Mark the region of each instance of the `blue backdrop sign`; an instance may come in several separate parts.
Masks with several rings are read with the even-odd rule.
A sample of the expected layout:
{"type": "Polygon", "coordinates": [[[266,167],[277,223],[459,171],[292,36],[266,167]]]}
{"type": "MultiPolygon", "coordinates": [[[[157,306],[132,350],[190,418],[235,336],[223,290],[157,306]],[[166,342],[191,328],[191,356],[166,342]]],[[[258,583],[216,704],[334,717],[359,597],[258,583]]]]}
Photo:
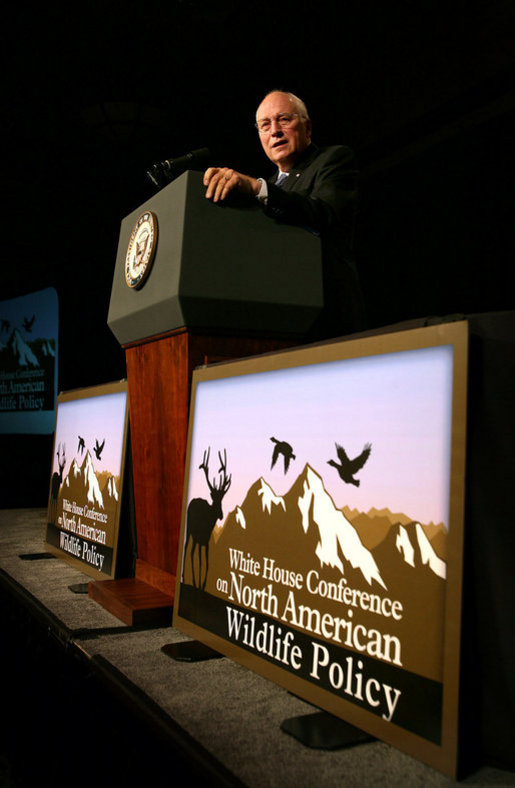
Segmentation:
{"type": "Polygon", "coordinates": [[[58,358],[58,298],[55,288],[48,288],[40,291],[0,302],[0,433],[50,434],[54,431],[57,388],[58,358]]]}

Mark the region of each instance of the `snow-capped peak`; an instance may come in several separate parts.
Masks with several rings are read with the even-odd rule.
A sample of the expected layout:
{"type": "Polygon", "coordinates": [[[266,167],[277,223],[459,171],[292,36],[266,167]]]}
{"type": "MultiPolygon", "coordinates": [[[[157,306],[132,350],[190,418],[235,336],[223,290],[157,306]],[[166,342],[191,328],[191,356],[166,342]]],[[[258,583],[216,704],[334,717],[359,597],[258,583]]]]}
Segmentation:
{"type": "Polygon", "coordinates": [[[18,329],[15,328],[9,340],[8,345],[20,366],[40,367],[38,360],[29,346],[24,340],[18,329]]]}
{"type": "Polygon", "coordinates": [[[118,501],[118,491],[117,491],[115,482],[114,477],[111,476],[108,481],[107,487],[108,493],[109,496],[117,501],[118,501]]]}
{"type": "Polygon", "coordinates": [[[262,509],[270,514],[272,505],[281,505],[284,511],[286,511],[285,503],[283,498],[275,495],[273,491],[261,476],[260,480],[261,484],[257,494],[262,497],[262,509]]]}
{"type": "Polygon", "coordinates": [[[42,346],[42,352],[45,357],[55,357],[55,353],[54,350],[50,344],[46,339],[42,346]]]}
{"type": "Polygon", "coordinates": [[[402,553],[406,562],[413,567],[415,567],[415,553],[413,545],[412,545],[405,527],[401,525],[398,532],[395,543],[396,549],[401,553],[402,553]]]}
{"type": "Polygon", "coordinates": [[[321,565],[325,564],[337,568],[344,574],[344,567],[338,553],[338,547],[354,569],[358,567],[369,584],[374,580],[384,588],[386,587],[372,554],[362,543],[354,527],[350,524],[341,511],[337,510],[331,498],[325,489],[321,477],[307,464],[303,484],[303,491],[297,502],[302,518],[302,527],[306,533],[310,523],[310,514],[318,528],[320,539],[316,549],[316,554],[320,561],[321,565]]]}
{"type": "Polygon", "coordinates": [[[87,501],[93,504],[96,502],[103,509],[103,500],[98,481],[94,468],[92,459],[89,450],[83,465],[84,481],[87,491],[87,501]]]}
{"type": "Polygon", "coordinates": [[[415,568],[416,566],[416,551],[412,540],[416,540],[422,565],[427,565],[435,574],[444,579],[446,578],[446,565],[444,561],[438,557],[420,523],[415,523],[414,533],[410,536],[406,527],[402,525],[399,526],[395,542],[395,547],[402,555],[406,563],[415,568]]]}
{"type": "Polygon", "coordinates": [[[246,529],[246,521],[245,516],[240,506],[236,507],[236,513],[235,515],[236,523],[240,525],[242,529],[246,529]]]}
{"type": "Polygon", "coordinates": [[[417,538],[421,553],[421,559],[423,564],[428,566],[434,573],[444,579],[446,578],[446,563],[437,556],[424,531],[421,525],[417,522],[416,527],[417,538]]]}

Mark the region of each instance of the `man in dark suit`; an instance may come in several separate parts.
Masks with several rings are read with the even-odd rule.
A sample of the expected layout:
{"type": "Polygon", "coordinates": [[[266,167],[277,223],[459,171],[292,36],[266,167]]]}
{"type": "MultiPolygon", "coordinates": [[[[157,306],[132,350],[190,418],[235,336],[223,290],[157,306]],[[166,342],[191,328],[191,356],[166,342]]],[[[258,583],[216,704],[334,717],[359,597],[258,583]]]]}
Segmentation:
{"type": "Polygon", "coordinates": [[[362,329],[365,325],[363,301],[352,251],[352,242],[357,196],[357,170],[353,153],[344,146],[317,148],[311,141],[312,124],[304,103],[292,94],[274,90],[263,99],[256,112],[256,125],[265,154],[277,167],[277,171],[268,182],[261,178],[254,178],[225,167],[210,168],[205,172],[206,197],[216,202],[227,199],[233,191],[259,199],[266,215],[273,219],[301,226],[321,237],[324,289],[324,312],[312,333],[311,339],[327,338],[362,329]]]}

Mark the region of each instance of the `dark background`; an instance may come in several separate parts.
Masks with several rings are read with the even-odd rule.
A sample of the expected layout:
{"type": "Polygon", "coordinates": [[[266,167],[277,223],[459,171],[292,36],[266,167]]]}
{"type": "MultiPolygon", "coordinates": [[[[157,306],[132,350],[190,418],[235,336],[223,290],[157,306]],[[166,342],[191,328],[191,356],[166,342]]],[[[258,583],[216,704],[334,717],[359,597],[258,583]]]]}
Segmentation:
{"type": "MultiPolygon", "coordinates": [[[[344,143],[355,149],[361,169],[361,196],[355,250],[372,328],[416,317],[505,310],[513,307],[512,289],[508,286],[508,263],[513,260],[512,205],[514,117],[514,3],[503,0],[464,2],[357,0],[343,3],[218,0],[174,0],[167,3],[106,2],[102,5],[56,4],[10,8],[4,15],[3,254],[0,300],[55,285],[60,309],[59,390],[69,390],[125,377],[124,354],[106,324],[120,221],[156,191],[144,173],[153,163],[205,146],[212,148],[214,164],[228,164],[256,176],[272,173],[253,127],[255,108],[269,89],[288,89],[304,98],[313,121],[316,144],[344,143]]],[[[41,450],[50,463],[50,440],[0,437],[3,472],[3,505],[46,505],[48,472],[23,483],[22,501],[17,493],[18,464],[40,466],[41,450]]]]}

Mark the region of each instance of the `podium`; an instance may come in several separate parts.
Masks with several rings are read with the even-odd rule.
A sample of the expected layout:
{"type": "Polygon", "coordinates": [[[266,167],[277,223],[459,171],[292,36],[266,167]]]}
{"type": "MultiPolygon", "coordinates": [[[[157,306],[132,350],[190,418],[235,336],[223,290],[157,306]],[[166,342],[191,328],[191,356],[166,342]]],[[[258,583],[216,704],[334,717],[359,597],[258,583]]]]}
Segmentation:
{"type": "Polygon", "coordinates": [[[247,202],[230,206],[214,204],[205,199],[201,173],[188,171],[122,220],[108,316],[109,327],[125,351],[128,379],[137,551],[134,578],[89,582],[89,595],[128,625],[171,623],[183,495],[191,376],[195,366],[268,352],[300,344],[323,309],[321,249],[319,239],[304,229],[276,223],[264,216],[258,204],[247,202]],[[142,287],[129,286],[126,275],[128,252],[139,219],[150,212],[155,225],[154,256],[142,287]]]}

